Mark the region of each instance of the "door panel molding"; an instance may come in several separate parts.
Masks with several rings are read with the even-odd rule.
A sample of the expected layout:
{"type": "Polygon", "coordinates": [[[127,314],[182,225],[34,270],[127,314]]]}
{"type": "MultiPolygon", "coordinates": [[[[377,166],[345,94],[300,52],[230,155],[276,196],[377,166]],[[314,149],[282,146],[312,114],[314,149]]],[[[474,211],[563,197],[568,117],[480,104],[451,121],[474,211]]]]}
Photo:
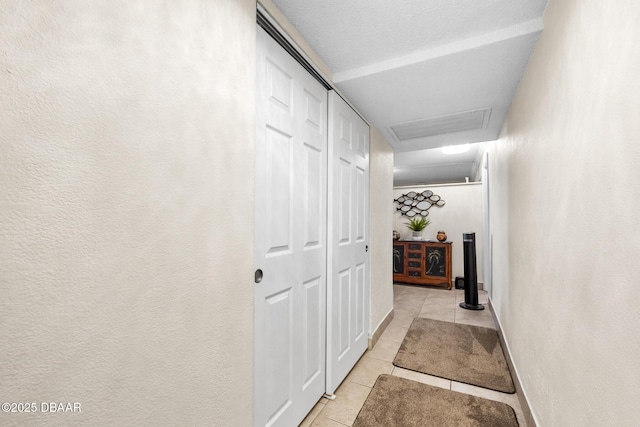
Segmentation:
{"type": "Polygon", "coordinates": [[[369,129],[367,124],[335,91],[329,91],[329,207],[327,313],[327,395],[333,393],[366,350],[368,344],[370,263],[367,248],[369,237],[369,139],[369,129]]]}
{"type": "Polygon", "coordinates": [[[257,44],[255,181],[255,240],[254,257],[255,269],[263,270],[262,280],[254,285],[254,426],[287,426],[298,425],[321,397],[326,388],[326,296],[327,156],[327,90],[311,76],[265,32],[258,27],[257,44]]]}

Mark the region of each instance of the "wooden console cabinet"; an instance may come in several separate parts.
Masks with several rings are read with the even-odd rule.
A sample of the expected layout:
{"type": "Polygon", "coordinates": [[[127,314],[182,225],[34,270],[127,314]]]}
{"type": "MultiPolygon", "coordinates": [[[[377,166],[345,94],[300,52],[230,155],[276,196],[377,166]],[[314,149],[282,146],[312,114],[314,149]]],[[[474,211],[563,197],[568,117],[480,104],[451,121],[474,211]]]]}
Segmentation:
{"type": "Polygon", "coordinates": [[[448,290],[452,288],[451,247],[451,242],[413,241],[393,241],[393,280],[396,282],[426,285],[446,286],[448,290]]]}

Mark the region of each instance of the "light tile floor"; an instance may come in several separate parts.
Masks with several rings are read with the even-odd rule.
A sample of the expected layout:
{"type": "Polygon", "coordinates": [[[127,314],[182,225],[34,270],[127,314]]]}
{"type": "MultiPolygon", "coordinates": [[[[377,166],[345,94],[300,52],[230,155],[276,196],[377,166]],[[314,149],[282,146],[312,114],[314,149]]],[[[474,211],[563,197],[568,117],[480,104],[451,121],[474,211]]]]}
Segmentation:
{"type": "Polygon", "coordinates": [[[479,311],[466,310],[459,307],[459,303],[464,301],[464,291],[455,289],[430,288],[406,285],[394,284],[394,318],[382,335],[374,348],[366,352],[337,390],[335,400],[321,399],[300,425],[304,427],[343,427],[352,425],[376,380],[380,374],[389,374],[447,389],[502,402],[509,404],[515,411],[520,427],[527,427],[518,398],[516,394],[507,394],[395,367],[392,362],[414,317],[421,317],[485,327],[496,328],[487,305],[487,292],[479,291],[479,303],[485,305],[485,310],[479,311]]]}

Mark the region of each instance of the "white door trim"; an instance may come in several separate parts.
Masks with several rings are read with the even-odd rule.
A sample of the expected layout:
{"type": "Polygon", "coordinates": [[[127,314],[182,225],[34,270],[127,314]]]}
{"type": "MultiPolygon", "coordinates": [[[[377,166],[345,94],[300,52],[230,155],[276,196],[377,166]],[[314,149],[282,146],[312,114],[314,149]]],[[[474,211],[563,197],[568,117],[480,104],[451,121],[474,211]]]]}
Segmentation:
{"type": "Polygon", "coordinates": [[[491,297],[492,281],[492,248],[493,246],[490,223],[490,187],[489,164],[489,153],[485,152],[482,170],[483,198],[483,246],[482,250],[483,262],[483,288],[491,297]]]}

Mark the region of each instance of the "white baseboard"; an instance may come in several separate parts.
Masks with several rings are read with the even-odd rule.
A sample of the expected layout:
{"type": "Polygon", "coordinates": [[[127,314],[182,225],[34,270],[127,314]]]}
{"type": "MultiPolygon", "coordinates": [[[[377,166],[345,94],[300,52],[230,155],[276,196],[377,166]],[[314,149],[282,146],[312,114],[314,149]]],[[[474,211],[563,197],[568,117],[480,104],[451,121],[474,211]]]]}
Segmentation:
{"type": "Polygon", "coordinates": [[[505,354],[507,363],[512,374],[519,402],[524,416],[528,426],[531,427],[536,427],[539,425],[531,409],[526,393],[523,388],[518,371],[513,361],[510,349],[502,330],[502,326],[498,317],[495,312],[490,296],[488,300],[488,305],[495,324],[497,328],[499,339],[505,354]]]}
{"type": "Polygon", "coordinates": [[[384,331],[394,318],[394,309],[392,308],[379,324],[368,340],[368,350],[374,349],[373,348],[384,331]]]}

